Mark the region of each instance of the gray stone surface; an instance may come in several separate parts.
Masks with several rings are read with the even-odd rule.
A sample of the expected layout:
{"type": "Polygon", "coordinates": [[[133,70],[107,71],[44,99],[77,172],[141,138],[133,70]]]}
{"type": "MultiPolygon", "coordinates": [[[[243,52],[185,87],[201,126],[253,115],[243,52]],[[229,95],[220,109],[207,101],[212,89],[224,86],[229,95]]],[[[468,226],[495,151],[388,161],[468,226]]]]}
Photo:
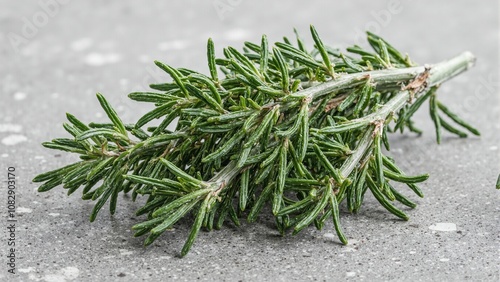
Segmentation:
{"type": "Polygon", "coordinates": [[[500,191],[493,189],[499,168],[500,114],[498,69],[499,6],[497,1],[363,1],[163,1],[59,1],[48,14],[38,2],[0,0],[0,146],[2,231],[6,225],[6,167],[15,165],[17,174],[17,275],[6,273],[7,240],[2,234],[0,281],[168,281],[172,280],[281,281],[297,280],[418,281],[498,281],[500,274],[500,191]],[[481,130],[483,136],[459,139],[445,133],[441,146],[435,145],[433,128],[425,108],[418,113],[418,124],[426,133],[419,137],[410,134],[393,135],[392,154],[409,173],[430,172],[432,177],[422,185],[426,196],[422,199],[411,196],[420,206],[407,212],[411,218],[407,223],[397,220],[369,196],[360,214],[351,215],[343,207],[341,221],[351,244],[340,246],[330,223],[321,232],[311,227],[296,236],[280,237],[274,229],[272,219],[265,216],[255,224],[236,227],[229,225],[219,231],[200,234],[190,254],[182,260],[177,257],[189,229],[189,223],[181,224],[161,237],[149,248],[142,247],[142,238],[133,238],[130,227],[141,219],[131,215],[140,204],[121,197],[117,214],[110,217],[104,210],[93,224],[87,221],[93,203],[81,201],[76,194],[68,198],[60,187],[44,194],[36,193],[37,185],[30,181],[36,174],[68,164],[76,158],[42,148],[39,143],[64,135],[62,124],[65,112],[71,112],[85,121],[106,121],[93,94],[100,92],[105,94],[125,121],[134,121],[151,107],[132,103],[125,97],[128,92],[145,89],[148,83],[168,78],[154,68],[152,61],[156,59],[206,72],[205,51],[206,38],[213,37],[220,55],[223,46],[231,45],[241,46],[244,40],[257,41],[264,32],[274,41],[284,35],[293,36],[292,27],[297,27],[311,45],[307,32],[309,24],[314,24],[326,43],[344,46],[361,42],[360,35],[365,28],[378,32],[421,63],[435,63],[468,49],[478,56],[476,67],[442,86],[439,97],[481,130]],[[454,223],[456,231],[439,231],[441,223],[454,223]]]}

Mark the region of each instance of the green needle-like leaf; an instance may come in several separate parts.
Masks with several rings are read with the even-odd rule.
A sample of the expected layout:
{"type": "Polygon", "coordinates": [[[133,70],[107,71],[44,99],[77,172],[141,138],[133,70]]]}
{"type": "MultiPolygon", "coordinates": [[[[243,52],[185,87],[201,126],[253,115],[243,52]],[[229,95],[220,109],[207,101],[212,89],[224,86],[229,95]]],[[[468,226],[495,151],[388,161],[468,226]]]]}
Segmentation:
{"type": "Polygon", "coordinates": [[[437,143],[440,144],[441,142],[441,120],[438,114],[437,107],[437,103],[436,96],[437,95],[433,94],[430,97],[429,106],[430,104],[430,114],[435,126],[437,143]]]}
{"type": "Polygon", "coordinates": [[[375,134],[374,139],[374,147],[375,167],[376,169],[375,173],[376,177],[379,187],[384,187],[385,183],[385,179],[383,169],[382,151],[381,144],[381,139],[382,139],[380,130],[382,130],[383,129],[379,128],[373,133],[375,134]]]}
{"type": "Polygon", "coordinates": [[[281,73],[281,76],[282,88],[285,93],[288,93],[290,84],[289,80],[289,76],[288,67],[281,53],[278,48],[273,48],[273,57],[276,64],[278,68],[281,73]]]}
{"type": "Polygon", "coordinates": [[[196,237],[199,232],[208,209],[209,204],[211,197],[207,196],[200,207],[197,215],[188,238],[183,247],[181,253],[181,257],[183,257],[188,253],[190,249],[193,244],[196,237]]]}
{"type": "Polygon", "coordinates": [[[241,176],[241,180],[239,192],[239,206],[241,211],[245,210],[247,206],[249,195],[249,187],[250,171],[251,170],[247,169],[242,172],[241,176]]]}
{"type": "Polygon", "coordinates": [[[76,162],[76,163],[65,166],[61,168],[50,171],[40,174],[34,178],[33,178],[32,182],[42,182],[47,181],[53,178],[64,175],[76,168],[80,166],[83,162],[76,162]]]}
{"type": "Polygon", "coordinates": [[[275,186],[275,182],[271,182],[263,189],[256,202],[250,211],[249,215],[248,215],[247,219],[250,223],[255,221],[264,204],[269,198],[270,197],[275,186]]]}
{"type": "Polygon", "coordinates": [[[270,125],[274,115],[277,112],[278,108],[275,108],[268,113],[266,115],[262,121],[258,126],[254,132],[250,137],[245,143],[242,148],[247,148],[253,145],[265,132],[270,125]]]}
{"type": "Polygon", "coordinates": [[[178,177],[194,183],[196,184],[200,184],[203,182],[191,176],[172,163],[165,159],[161,159],[160,161],[174,174],[178,177]]]}
{"type": "Polygon", "coordinates": [[[106,113],[109,118],[117,129],[119,133],[123,134],[125,137],[127,134],[127,132],[123,123],[115,111],[103,96],[99,93],[96,94],[96,95],[102,107],[106,113]]]}
{"type": "MultiPolygon", "coordinates": [[[[150,231],[153,236],[157,235],[161,235],[164,231],[171,227],[179,220],[189,212],[198,202],[199,201],[194,200],[193,201],[186,203],[173,212],[167,217],[165,219],[162,223],[155,227],[150,231]]],[[[149,240],[145,240],[145,245],[149,245],[153,241],[149,240]]]]}
{"type": "Polygon", "coordinates": [[[444,113],[454,121],[458,124],[465,128],[475,135],[480,136],[480,132],[476,129],[464,121],[455,114],[449,110],[446,106],[444,106],[441,102],[437,101],[437,105],[442,112],[444,113]]]}
{"type": "Polygon", "coordinates": [[[387,170],[383,170],[383,175],[388,178],[399,182],[410,183],[417,183],[422,182],[428,179],[430,175],[426,174],[414,176],[408,176],[397,173],[387,170]]]}
{"type": "Polygon", "coordinates": [[[276,192],[273,203],[273,214],[277,215],[281,207],[281,203],[282,197],[284,190],[287,171],[287,164],[288,166],[287,157],[287,147],[288,139],[285,139],[280,147],[279,151],[278,166],[278,172],[276,186],[276,192]]]}
{"type": "Polygon", "coordinates": [[[340,225],[340,218],[339,214],[340,214],[338,206],[337,198],[333,193],[333,188],[331,182],[330,182],[326,185],[328,185],[327,193],[330,195],[329,198],[332,214],[334,227],[338,236],[340,240],[344,245],[348,244],[347,238],[344,234],[340,225]]]}
{"type": "Polygon", "coordinates": [[[266,35],[263,35],[261,40],[260,53],[260,59],[259,63],[260,67],[260,71],[262,74],[266,73],[267,69],[268,69],[269,53],[269,46],[268,42],[267,37],[266,35]]]}
{"type": "Polygon", "coordinates": [[[170,75],[177,85],[181,90],[185,97],[188,97],[189,95],[184,83],[181,78],[182,74],[177,70],[176,70],[170,66],[162,63],[158,61],[155,61],[155,64],[170,75]]]}
{"type": "Polygon", "coordinates": [[[398,217],[404,220],[408,220],[409,218],[405,213],[395,207],[385,199],[379,187],[377,187],[375,183],[369,175],[366,176],[366,177],[368,185],[369,188],[375,197],[383,207],[385,207],[388,211],[392,213],[398,217]]]}
{"type": "Polygon", "coordinates": [[[322,41],[317,33],[317,32],[313,25],[311,25],[310,28],[311,33],[316,46],[316,47],[320,53],[323,60],[325,66],[331,76],[335,76],[334,75],[333,67],[328,54],[324,46],[322,41]]]}
{"type": "Polygon", "coordinates": [[[113,188],[104,186],[102,187],[106,187],[102,195],[100,195],[99,199],[96,203],[91,213],[90,218],[90,222],[92,222],[96,219],[97,215],[100,210],[104,205],[113,192],[114,190],[113,188]]]}
{"type": "Polygon", "coordinates": [[[152,213],[153,218],[154,217],[158,217],[163,216],[168,214],[175,209],[192,201],[195,201],[201,197],[204,196],[210,192],[208,189],[201,189],[203,190],[198,190],[190,193],[173,201],[168,204],[163,206],[152,213]]]}
{"type": "Polygon", "coordinates": [[[218,150],[210,154],[203,159],[202,162],[210,162],[225,155],[235,146],[244,138],[244,132],[240,132],[236,134],[225,143],[222,147],[218,148],[218,150]]]}
{"type": "Polygon", "coordinates": [[[216,67],[215,56],[215,49],[213,41],[210,37],[208,40],[207,47],[207,57],[209,69],[212,79],[217,82],[219,81],[216,67]]]}
{"type": "Polygon", "coordinates": [[[78,141],[82,141],[96,136],[104,136],[110,138],[114,140],[119,140],[128,141],[128,137],[113,130],[109,129],[99,128],[94,128],[96,129],[91,129],[87,131],[76,137],[77,142],[78,141]]]}
{"type": "Polygon", "coordinates": [[[173,101],[164,104],[158,107],[146,114],[138,120],[135,126],[139,128],[146,124],[152,120],[157,119],[168,114],[171,110],[172,106],[176,104],[176,103],[177,102],[173,101]]]}
{"type": "Polygon", "coordinates": [[[296,234],[302,230],[302,229],[311,224],[314,219],[324,210],[328,203],[331,196],[327,193],[324,193],[319,201],[315,206],[314,208],[309,211],[304,219],[297,223],[294,229],[293,234],[296,234]]]}

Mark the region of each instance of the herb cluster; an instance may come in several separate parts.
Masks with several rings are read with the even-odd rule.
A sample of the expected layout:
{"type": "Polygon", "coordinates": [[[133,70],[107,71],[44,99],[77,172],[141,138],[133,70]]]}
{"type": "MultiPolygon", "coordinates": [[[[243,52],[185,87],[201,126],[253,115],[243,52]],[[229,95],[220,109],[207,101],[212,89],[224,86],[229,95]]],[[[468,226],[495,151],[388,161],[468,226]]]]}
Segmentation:
{"type": "Polygon", "coordinates": [[[467,131],[479,136],[478,131],[461,119],[437,99],[436,91],[441,83],[473,66],[474,56],[466,52],[448,61],[428,67],[417,67],[412,61],[379,36],[368,32],[367,37],[373,51],[355,45],[344,52],[324,45],[313,26],[310,27],[315,47],[309,50],[298,34],[294,44],[287,38],[271,47],[265,35],[259,43],[245,42],[243,52],[231,47],[224,49],[224,57],[216,59],[213,42],[209,38],[207,52],[209,75],[183,68],[176,68],[160,62],[154,62],[172,78],[171,82],[150,85],[154,92],[135,92],[128,95],[132,100],[153,104],[154,108],[133,124],[125,124],[101,94],[96,95],[110,122],[86,124],[69,113],[63,126],[71,136],[42,143],[45,147],[79,154],[81,161],[34,177],[34,182],[43,182],[38,191],[44,192],[60,185],[71,194],[82,187],[82,199],[96,201],[89,220],[94,221],[99,211],[108,201],[111,214],[115,212],[120,193],[131,193],[133,201],[139,196],[147,196],[147,202],[135,214],[146,216],[144,221],[133,226],[136,236],[147,235],[144,245],[149,245],[165,231],[190,214],[196,218],[180,255],[187,254],[201,228],[219,230],[228,219],[238,226],[242,217],[253,223],[263,211],[272,211],[277,228],[282,235],[292,228],[294,235],[313,223],[320,230],[327,220],[331,220],[341,243],[348,244],[340,224],[339,205],[344,201],[349,212],[359,212],[367,190],[391,213],[405,220],[409,217],[396,206],[400,204],[413,208],[417,205],[394,188],[395,181],[404,183],[421,198],[423,194],[417,184],[428,179],[428,175],[407,176],[386,153],[383,148],[389,150],[388,132],[409,130],[420,134],[411,117],[428,100],[431,117],[435,124],[438,143],[443,129],[464,138],[467,131]],[[147,127],[148,123],[160,118],[160,125],[147,127]],[[176,122],[175,132],[167,130],[168,125],[176,122]]]}

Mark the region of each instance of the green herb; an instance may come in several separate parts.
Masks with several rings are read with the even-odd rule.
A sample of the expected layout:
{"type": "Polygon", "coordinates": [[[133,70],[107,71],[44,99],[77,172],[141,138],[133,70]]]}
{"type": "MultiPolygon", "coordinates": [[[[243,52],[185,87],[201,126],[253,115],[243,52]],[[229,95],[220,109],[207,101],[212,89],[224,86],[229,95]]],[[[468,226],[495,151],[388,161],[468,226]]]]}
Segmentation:
{"type": "Polygon", "coordinates": [[[277,230],[282,234],[292,229],[294,234],[314,223],[318,229],[331,217],[341,243],[348,244],[341,227],[339,206],[345,201],[350,212],[359,212],[365,193],[369,190],[384,208],[405,221],[410,217],[397,207],[398,203],[414,208],[415,204],[394,188],[393,182],[403,182],[419,196],[424,196],[417,184],[427,179],[429,175],[407,176],[381,148],[389,149],[388,132],[409,130],[419,132],[414,126],[413,115],[425,101],[429,100],[431,118],[435,122],[438,144],[443,129],[464,138],[467,131],[479,136],[479,132],[438,101],[437,88],[445,81],[468,69],[474,62],[473,54],[466,52],[447,61],[427,67],[419,67],[379,36],[368,32],[368,40],[374,51],[355,46],[344,52],[324,45],[315,28],[311,26],[314,48],[309,52],[297,34],[297,46],[293,46],[288,39],[271,47],[264,35],[260,44],[246,42],[243,53],[231,47],[224,49],[224,58],[216,58],[213,41],[209,39],[207,49],[209,76],[189,70],[155,62],[173,81],[150,86],[159,92],[136,92],[129,95],[132,100],[151,103],[156,107],[133,124],[125,124],[102,95],[96,95],[111,123],[103,124],[91,123],[87,125],[70,114],[64,127],[71,136],[42,143],[45,147],[79,154],[81,161],[37,176],[33,182],[43,182],[38,191],[45,192],[61,184],[70,194],[83,187],[82,199],[97,201],[89,219],[93,220],[108,201],[110,212],[114,213],[121,193],[131,193],[134,200],[139,196],[147,196],[146,204],[137,211],[137,215],[147,215],[143,222],[132,227],[136,236],[148,235],[144,245],[149,245],[165,231],[190,214],[196,219],[180,255],[187,254],[201,229],[219,229],[227,220],[238,226],[243,216],[251,223],[269,207],[275,217],[277,230]],[[175,119],[179,119],[173,133],[165,128],[175,119]],[[144,128],[154,119],[161,119],[159,126],[144,128]],[[218,74],[217,66],[225,73],[224,79],[218,74]]]}

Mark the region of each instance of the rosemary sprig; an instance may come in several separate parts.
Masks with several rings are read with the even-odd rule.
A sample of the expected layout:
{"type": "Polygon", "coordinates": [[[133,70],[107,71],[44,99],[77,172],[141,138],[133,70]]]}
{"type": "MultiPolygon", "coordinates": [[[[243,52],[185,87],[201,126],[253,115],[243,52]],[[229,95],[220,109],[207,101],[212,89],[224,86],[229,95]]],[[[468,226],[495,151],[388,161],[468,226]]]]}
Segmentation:
{"type": "Polygon", "coordinates": [[[134,200],[140,195],[148,197],[146,203],[135,214],[148,216],[146,220],[133,226],[136,236],[148,235],[144,245],[149,245],[165,231],[190,213],[196,218],[180,255],[187,254],[201,228],[218,230],[228,219],[238,226],[245,215],[250,223],[256,220],[266,204],[270,205],[279,232],[283,234],[291,228],[294,235],[313,223],[320,229],[330,217],[341,243],[348,244],[340,224],[339,206],[345,201],[350,212],[359,212],[368,189],[388,211],[405,220],[410,218],[396,206],[398,202],[413,209],[416,205],[393,187],[393,181],[404,183],[419,196],[424,196],[417,183],[427,180],[428,175],[408,176],[386,154],[382,146],[389,150],[387,132],[407,129],[418,133],[411,116],[429,99],[431,117],[435,124],[439,144],[442,128],[463,138],[466,134],[459,126],[475,135],[480,133],[437,100],[437,90],[440,84],[471,67],[474,62],[473,54],[466,52],[442,63],[426,67],[418,66],[379,36],[368,32],[368,41],[375,51],[369,51],[357,46],[347,48],[347,53],[324,45],[315,28],[310,26],[315,48],[309,52],[297,33],[297,46],[293,46],[288,39],[270,46],[265,35],[259,44],[246,42],[242,53],[231,47],[224,49],[224,57],[216,59],[213,40],[208,39],[207,56],[210,76],[182,68],[176,68],[160,62],[154,62],[172,78],[172,82],[150,85],[159,92],[135,92],[128,95],[135,101],[152,103],[156,107],[133,124],[124,124],[103,96],[97,95],[100,103],[111,122],[103,124],[91,123],[87,125],[70,114],[64,127],[73,138],[60,138],[44,143],[45,147],[80,154],[81,161],[37,176],[32,181],[44,183],[38,188],[41,193],[62,184],[70,195],[83,186],[82,199],[97,201],[89,219],[95,220],[100,209],[109,201],[110,212],[114,214],[120,193],[131,193],[134,200]],[[165,128],[177,117],[178,121],[173,133],[165,128]],[[154,119],[162,119],[158,126],[143,128],[154,119]],[[219,76],[217,65],[226,76],[219,76]]]}

